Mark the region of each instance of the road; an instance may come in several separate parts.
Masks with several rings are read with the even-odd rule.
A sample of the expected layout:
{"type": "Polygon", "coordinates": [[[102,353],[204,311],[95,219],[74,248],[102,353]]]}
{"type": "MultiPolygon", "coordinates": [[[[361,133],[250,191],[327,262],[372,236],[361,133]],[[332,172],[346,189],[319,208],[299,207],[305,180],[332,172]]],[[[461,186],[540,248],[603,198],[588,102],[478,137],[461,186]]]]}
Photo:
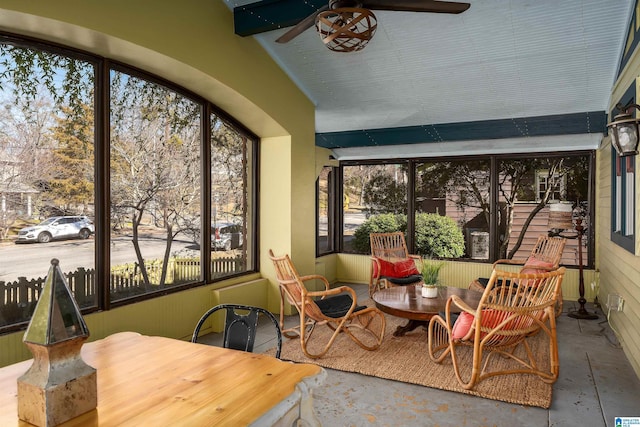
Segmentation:
{"type": "MultiPolygon", "coordinates": [[[[48,271],[51,258],[57,258],[60,262],[60,266],[65,273],[75,271],[78,267],[93,268],[95,264],[94,257],[94,247],[95,241],[93,237],[86,240],[67,240],[55,241],[45,244],[38,243],[16,244],[11,243],[0,245],[0,281],[15,281],[19,277],[34,278],[45,277],[48,271]]],[[[111,265],[119,265],[134,262],[136,258],[130,236],[120,236],[111,241],[111,265]]],[[[163,257],[165,248],[165,242],[162,238],[149,235],[140,239],[140,244],[143,256],[147,259],[158,259],[163,257]]],[[[345,226],[344,235],[350,235],[366,219],[363,213],[346,213],[344,217],[345,226]]],[[[178,239],[172,242],[172,254],[178,253],[191,252],[194,248],[193,242],[178,239]]],[[[321,221],[320,229],[326,233],[326,223],[321,221]]]]}
{"type": "MultiPolygon", "coordinates": [[[[343,220],[344,222],[344,234],[352,234],[366,219],[365,214],[361,213],[354,213],[348,212],[344,214],[343,220]]],[[[321,216],[319,224],[319,231],[326,234],[328,229],[327,220],[327,216],[321,216]]]]}
{"type": "MultiPolygon", "coordinates": [[[[78,267],[93,268],[95,264],[94,257],[94,247],[95,241],[93,237],[86,240],[73,240],[55,241],[45,244],[38,243],[16,244],[8,244],[0,246],[0,281],[15,281],[18,277],[37,278],[46,276],[52,258],[58,258],[63,272],[75,271],[78,267]]],[[[111,265],[119,265],[134,262],[136,258],[130,236],[123,236],[112,240],[111,249],[111,265]]],[[[156,259],[164,257],[165,241],[159,238],[145,237],[140,240],[141,252],[146,259],[156,259]]],[[[181,240],[173,240],[171,253],[191,251],[194,247],[193,243],[181,240]]]]}

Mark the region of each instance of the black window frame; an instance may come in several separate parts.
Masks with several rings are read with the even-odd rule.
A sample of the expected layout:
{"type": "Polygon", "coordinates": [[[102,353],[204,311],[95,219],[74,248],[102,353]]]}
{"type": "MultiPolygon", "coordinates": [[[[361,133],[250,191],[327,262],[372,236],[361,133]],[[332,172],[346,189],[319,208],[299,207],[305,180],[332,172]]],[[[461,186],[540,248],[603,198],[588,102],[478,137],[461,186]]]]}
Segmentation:
{"type": "MultiPolygon", "coordinates": [[[[492,206],[496,206],[498,201],[498,188],[497,184],[498,172],[498,162],[504,160],[548,157],[589,156],[589,162],[588,188],[589,206],[588,217],[590,222],[586,225],[587,259],[582,261],[585,268],[593,268],[595,264],[594,256],[595,252],[594,214],[595,210],[595,150],[578,150],[574,151],[541,152],[527,153],[514,153],[466,156],[450,156],[395,159],[355,160],[346,160],[340,161],[339,188],[341,196],[343,189],[343,167],[348,166],[392,164],[401,164],[406,165],[409,177],[414,177],[416,164],[423,162],[444,161],[489,160],[491,169],[490,199],[492,206]]],[[[497,260],[499,252],[499,242],[496,236],[499,231],[498,216],[496,209],[491,209],[489,229],[490,236],[489,259],[481,260],[461,258],[452,260],[458,262],[473,262],[492,263],[497,260]]],[[[415,196],[415,191],[412,179],[410,178],[407,188],[407,247],[412,254],[415,250],[413,237],[415,230],[414,218],[415,214],[415,207],[413,203],[415,196]]],[[[343,252],[343,210],[340,208],[336,223],[338,228],[336,233],[339,246],[338,252],[343,252]]],[[[577,264],[567,268],[578,268],[577,264]]]]}
{"type": "MultiPolygon", "coordinates": [[[[95,231],[95,281],[97,285],[97,304],[80,309],[84,313],[107,310],[185,290],[260,272],[259,255],[259,162],[260,156],[259,137],[215,104],[202,96],[162,77],[134,66],[86,51],[41,39],[0,31],[0,43],[13,45],[24,48],[37,50],[81,60],[92,64],[94,68],[94,193],[95,215],[94,221],[95,231]],[[252,229],[252,246],[246,257],[252,261],[252,268],[238,273],[215,279],[212,276],[210,266],[211,253],[209,239],[202,239],[202,261],[200,279],[189,283],[112,302],[109,295],[110,271],[110,173],[110,135],[109,130],[110,70],[121,71],[161,85],[174,91],[200,105],[201,117],[201,187],[202,195],[200,215],[204,218],[211,218],[211,182],[208,176],[211,170],[210,143],[210,118],[212,113],[247,139],[247,149],[251,150],[251,170],[244,171],[251,174],[251,193],[246,196],[250,199],[246,206],[251,210],[247,214],[251,221],[252,229]]],[[[10,333],[26,328],[28,321],[0,326],[0,334],[10,333]]],[[[203,221],[201,225],[201,236],[211,236],[211,221],[203,221]]]]}
{"type": "Polygon", "coordinates": [[[341,216],[342,208],[343,204],[338,201],[342,199],[337,195],[341,193],[339,189],[341,186],[341,173],[339,168],[334,166],[326,166],[322,169],[331,169],[328,175],[327,186],[327,249],[321,247],[319,235],[320,219],[319,211],[320,209],[320,177],[317,178],[315,187],[316,197],[316,257],[327,255],[338,252],[338,233],[337,218],[341,216]]]}

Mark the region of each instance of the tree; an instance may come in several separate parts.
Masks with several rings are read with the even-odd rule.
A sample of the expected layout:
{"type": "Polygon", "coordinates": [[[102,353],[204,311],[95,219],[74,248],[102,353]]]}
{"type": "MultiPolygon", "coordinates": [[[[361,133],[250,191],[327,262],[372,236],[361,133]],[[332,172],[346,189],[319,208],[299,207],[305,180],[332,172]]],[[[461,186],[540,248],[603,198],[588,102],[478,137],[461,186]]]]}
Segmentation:
{"type": "Polygon", "coordinates": [[[560,157],[500,161],[500,180],[499,187],[500,195],[506,205],[506,224],[503,238],[500,243],[500,257],[513,258],[519,249],[529,226],[534,218],[549,202],[554,194],[561,190],[560,182],[566,182],[571,185],[560,197],[564,200],[581,200],[587,199],[588,175],[588,156],[583,156],[575,159],[560,157]],[[513,230],[513,216],[515,205],[519,200],[537,200],[537,204],[529,213],[525,220],[517,240],[512,248],[507,252],[510,237],[513,230]],[[549,184],[543,194],[534,194],[538,191],[525,179],[533,177],[539,171],[546,171],[546,180],[549,184]]]}
{"type": "Polygon", "coordinates": [[[406,183],[386,174],[379,174],[370,179],[364,186],[364,202],[368,209],[368,214],[391,213],[397,214],[402,213],[406,213],[407,201],[406,203],[407,191],[406,183]]]}
{"type": "Polygon", "coordinates": [[[111,165],[112,212],[118,215],[126,215],[132,226],[132,240],[138,264],[146,289],[150,290],[151,280],[145,264],[140,243],[141,227],[147,217],[156,226],[164,228],[166,244],[161,273],[157,285],[164,286],[167,274],[172,242],[176,235],[199,224],[200,200],[200,154],[199,145],[200,129],[199,122],[200,118],[198,105],[176,93],[154,83],[120,73],[114,73],[112,83],[112,116],[111,165]]]}
{"type": "Polygon", "coordinates": [[[426,198],[445,198],[455,206],[461,214],[461,221],[467,221],[475,216],[477,212],[481,212],[485,224],[488,229],[490,209],[490,163],[486,160],[468,160],[466,161],[450,161],[425,163],[418,167],[417,193],[426,198]]]}
{"type": "MultiPolygon", "coordinates": [[[[86,119],[88,106],[93,104],[93,86],[94,66],[86,61],[39,49],[34,49],[3,43],[0,47],[0,90],[3,95],[2,125],[3,151],[14,163],[18,172],[14,177],[13,186],[27,191],[40,190],[39,200],[35,199],[34,210],[51,207],[51,179],[64,179],[65,169],[57,168],[52,150],[56,149],[58,141],[53,140],[52,130],[55,115],[59,113],[61,118],[71,124],[76,118],[79,123],[86,119]]],[[[69,201],[58,198],[58,204],[69,205],[69,201]]]]}
{"type": "Polygon", "coordinates": [[[63,206],[66,211],[81,205],[84,214],[89,203],[93,202],[94,196],[94,147],[93,142],[94,136],[93,127],[94,117],[92,107],[84,105],[82,109],[83,113],[80,117],[75,114],[67,107],[61,107],[63,115],[56,117],[57,124],[53,129],[53,138],[57,143],[57,147],[53,151],[53,175],[49,182],[51,193],[59,206],[63,206]]]}
{"type": "MultiPolygon", "coordinates": [[[[42,204],[37,189],[41,188],[43,177],[50,177],[52,172],[52,160],[51,151],[55,144],[51,137],[50,127],[53,123],[54,113],[52,104],[47,96],[39,96],[28,105],[21,99],[15,99],[13,103],[7,102],[0,109],[0,192],[4,198],[5,202],[0,213],[0,239],[8,238],[11,228],[18,219],[27,217],[40,209],[42,204]]],[[[4,86],[10,86],[9,82],[4,82],[4,86]]]]}
{"type": "Polygon", "coordinates": [[[54,105],[60,106],[65,105],[71,110],[71,116],[76,115],[81,118],[84,113],[84,106],[92,104],[95,69],[93,65],[78,59],[38,49],[33,49],[7,44],[0,44],[0,89],[4,91],[8,89],[12,91],[15,100],[20,100],[28,106],[42,94],[44,87],[52,98],[54,105]]]}
{"type": "Polygon", "coordinates": [[[246,190],[247,186],[246,165],[247,146],[248,142],[245,137],[219,117],[213,115],[212,119],[211,148],[211,161],[213,169],[211,174],[213,198],[215,211],[214,223],[219,218],[225,217],[225,219],[235,223],[240,222],[245,223],[247,200],[246,190]]]}
{"type": "MultiPolygon", "coordinates": [[[[587,200],[588,155],[579,157],[561,157],[514,159],[507,159],[498,161],[498,180],[497,187],[500,206],[495,207],[499,215],[500,232],[498,237],[499,249],[498,258],[512,258],[519,248],[526,232],[535,215],[546,206],[559,187],[548,186],[542,195],[538,194],[535,187],[536,175],[539,171],[545,171],[547,182],[554,183],[566,182],[564,200],[587,200]],[[508,248],[510,237],[513,231],[514,209],[519,201],[536,201],[536,205],[528,214],[518,239],[512,248],[508,248]]],[[[442,194],[463,213],[462,217],[466,222],[465,212],[479,212],[484,219],[483,224],[489,228],[491,208],[489,187],[489,161],[473,161],[425,163],[418,171],[425,176],[418,182],[425,187],[430,186],[443,190],[442,194]]]]}

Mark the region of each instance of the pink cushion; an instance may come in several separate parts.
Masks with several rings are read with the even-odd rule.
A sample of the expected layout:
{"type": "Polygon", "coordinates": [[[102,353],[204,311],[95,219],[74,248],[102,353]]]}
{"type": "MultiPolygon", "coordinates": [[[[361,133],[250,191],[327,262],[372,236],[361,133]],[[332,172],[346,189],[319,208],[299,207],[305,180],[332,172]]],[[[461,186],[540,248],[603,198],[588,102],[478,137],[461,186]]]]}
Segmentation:
{"type": "Polygon", "coordinates": [[[548,272],[555,266],[551,262],[543,261],[532,256],[529,257],[520,273],[535,274],[548,272]]]}
{"type": "MultiPolygon", "coordinates": [[[[452,329],[452,339],[461,339],[466,336],[474,322],[475,316],[466,312],[461,312],[452,329]]],[[[499,324],[511,314],[508,312],[490,309],[484,309],[482,312],[482,326],[492,329],[499,324]]],[[[509,321],[502,329],[506,330],[511,329],[515,326],[513,321],[509,321]]],[[[481,337],[487,334],[481,333],[481,337]]]]}
{"type": "Polygon", "coordinates": [[[420,274],[415,264],[414,260],[410,258],[393,263],[380,258],[376,258],[380,267],[380,271],[378,273],[378,266],[374,261],[373,270],[374,277],[384,276],[386,277],[401,278],[416,274],[420,274]]]}
{"type": "Polygon", "coordinates": [[[462,312],[456,320],[453,326],[452,331],[452,339],[461,339],[467,334],[471,327],[473,323],[475,316],[471,315],[472,314],[466,312],[462,312]]]}

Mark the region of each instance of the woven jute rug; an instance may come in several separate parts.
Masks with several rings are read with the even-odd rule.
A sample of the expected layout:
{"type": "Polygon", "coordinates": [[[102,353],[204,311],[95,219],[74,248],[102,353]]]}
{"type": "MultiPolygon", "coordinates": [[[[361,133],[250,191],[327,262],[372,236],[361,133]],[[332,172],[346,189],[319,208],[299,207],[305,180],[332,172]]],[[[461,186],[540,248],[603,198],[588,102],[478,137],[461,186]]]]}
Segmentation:
{"type": "MultiPolygon", "coordinates": [[[[538,376],[527,374],[516,374],[494,377],[483,380],[471,391],[464,390],[459,384],[454,373],[450,358],[441,364],[433,363],[428,354],[426,329],[421,327],[401,337],[396,337],[392,335],[398,325],[403,324],[407,321],[386,314],[386,333],[381,347],[375,351],[367,351],[362,349],[344,334],[340,334],[327,354],[319,359],[309,359],[302,352],[299,339],[284,339],[281,358],[290,361],[316,364],[325,368],[356,373],[376,377],[477,396],[490,399],[529,406],[550,408],[552,395],[552,386],[543,382],[538,376]]],[[[538,358],[541,366],[548,362],[548,339],[545,334],[540,333],[528,340],[534,354],[541,354],[547,356],[538,358]]],[[[325,344],[332,331],[325,325],[314,330],[313,342],[325,344]]],[[[465,348],[459,353],[461,365],[470,365],[472,354],[471,348],[465,348]]],[[[513,361],[500,357],[494,357],[491,363],[515,365],[513,361]]]]}

